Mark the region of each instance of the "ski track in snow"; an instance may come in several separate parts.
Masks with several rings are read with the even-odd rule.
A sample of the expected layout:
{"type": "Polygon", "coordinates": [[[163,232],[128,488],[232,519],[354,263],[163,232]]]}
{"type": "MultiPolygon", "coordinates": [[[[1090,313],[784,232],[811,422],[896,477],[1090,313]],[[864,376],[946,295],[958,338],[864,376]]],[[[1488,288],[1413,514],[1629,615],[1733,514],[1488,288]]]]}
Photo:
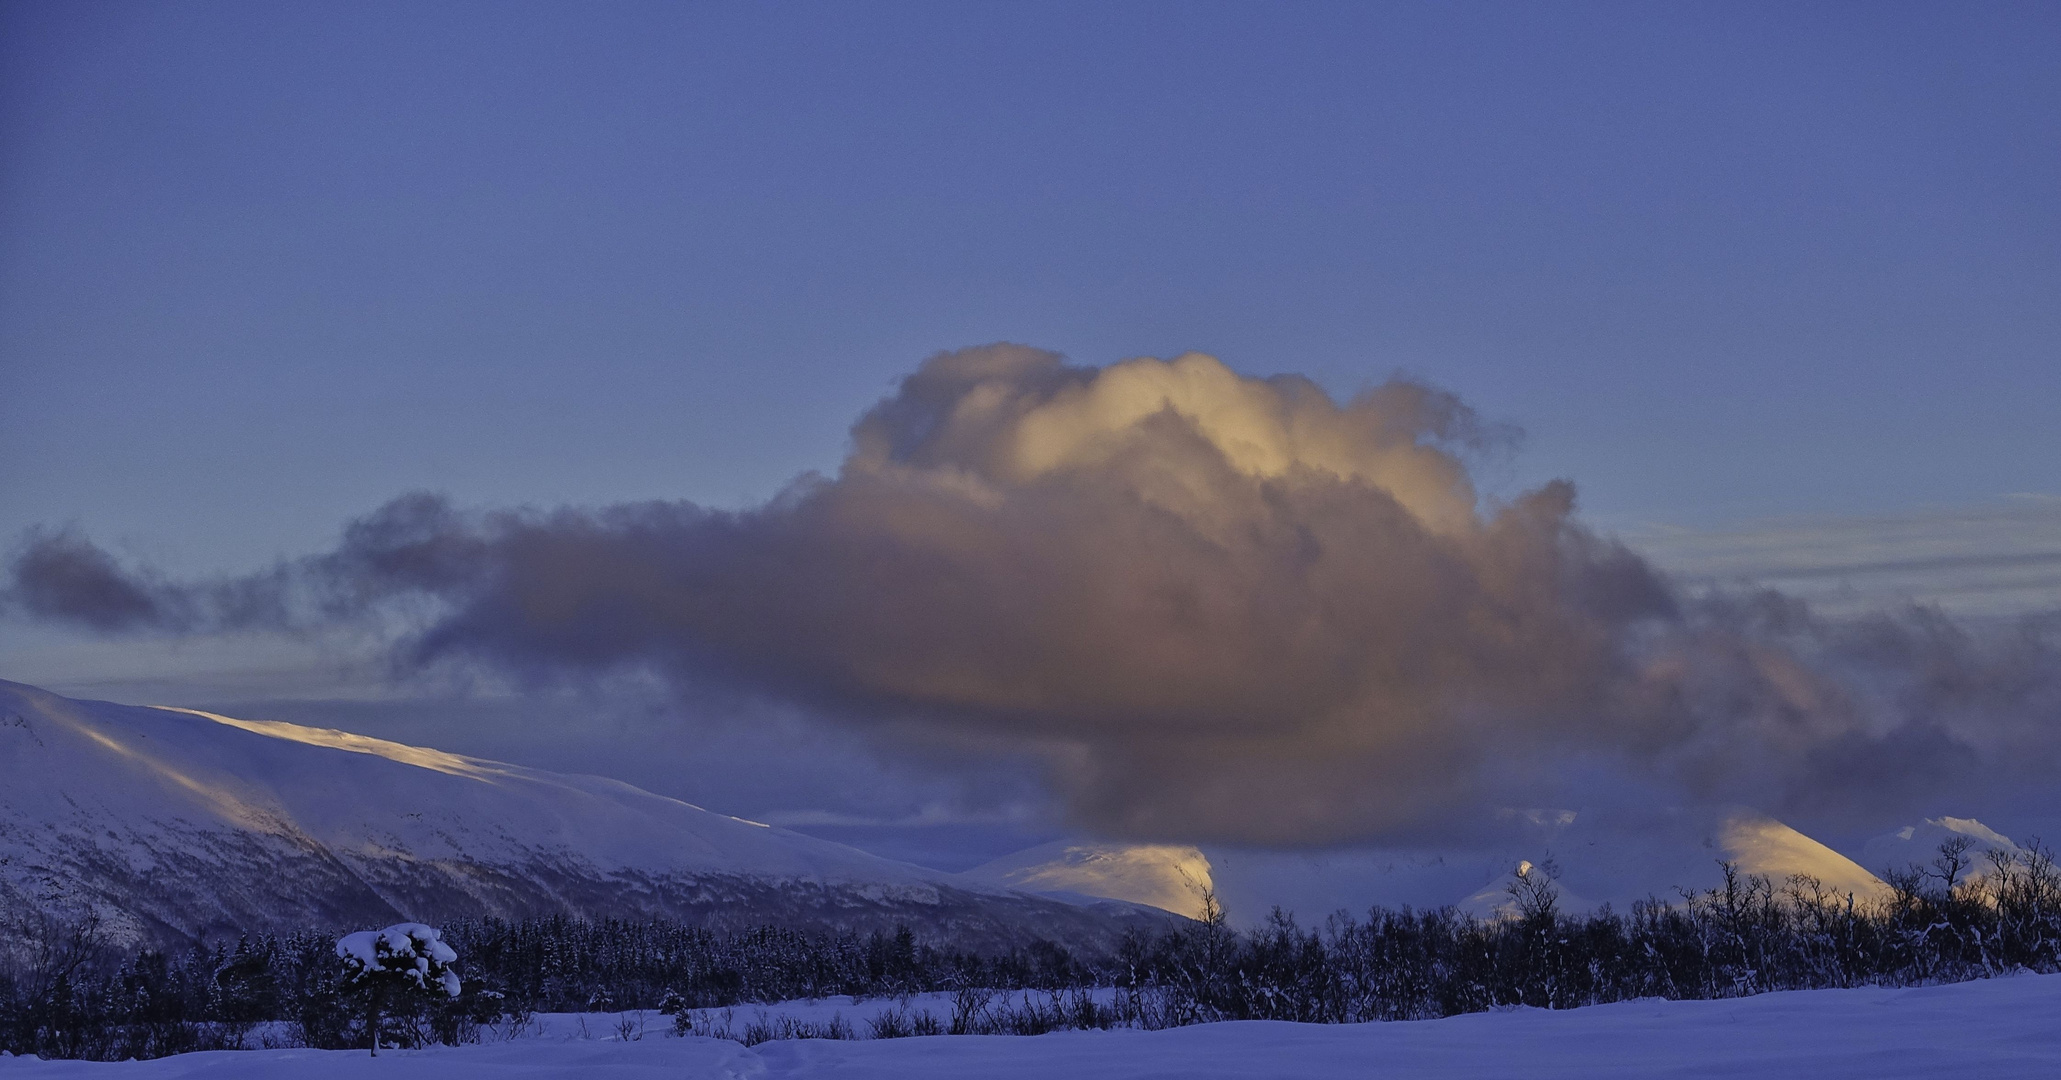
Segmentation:
{"type": "MultiPolygon", "coordinates": [[[[766,1043],[749,1049],[725,1040],[650,1036],[630,1042],[611,1037],[618,1014],[543,1017],[527,1037],[477,1046],[383,1053],[295,1050],[203,1053],[144,1062],[92,1063],[0,1058],[0,1076],[12,1080],[107,1077],[111,1080],[171,1080],[192,1077],[253,1078],[557,1078],[764,1080],[835,1077],[845,1080],[1124,1080],[1252,1077],[1600,1080],[1661,1077],[1851,1080],[1957,1077],[2009,1080],[2061,1077],[2061,975],[2029,975],[1945,986],[1788,992],[1706,1002],[1639,1001],[1564,1011],[1514,1010],[1427,1021],[1332,1026],[1263,1022],[1224,1023],[1163,1031],[1067,1032],[1035,1037],[975,1036],[844,1042],[810,1040],[766,1043]]],[[[890,1002],[829,1001],[766,1008],[820,1019],[837,1010],[852,1020],[890,1002]]]]}

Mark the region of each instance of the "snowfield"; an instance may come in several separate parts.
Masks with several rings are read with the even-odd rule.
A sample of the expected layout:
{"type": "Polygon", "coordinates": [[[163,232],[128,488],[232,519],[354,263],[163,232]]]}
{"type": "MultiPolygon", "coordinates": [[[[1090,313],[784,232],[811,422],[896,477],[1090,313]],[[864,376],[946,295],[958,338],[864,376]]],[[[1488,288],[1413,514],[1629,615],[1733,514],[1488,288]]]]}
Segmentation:
{"type": "MultiPolygon", "coordinates": [[[[1800,991],[1720,1001],[1641,1001],[1564,1011],[1524,1010],[1467,1015],[1432,1021],[1329,1026],[1265,1022],[1225,1023],[1162,1031],[1065,1032],[1041,1036],[953,1036],[848,1042],[812,1040],[764,1043],[750,1048],[725,1040],[651,1034],[627,1041],[614,1036],[618,1015],[546,1017],[522,1038],[475,1046],[386,1053],[293,1050],[208,1053],[113,1064],[0,1058],[0,1077],[150,1080],[191,1077],[402,1078],[596,1077],[730,1080],[835,1077],[851,1080],[1000,1080],[1275,1077],[1494,1078],[1810,1078],[1816,1080],[1964,1077],[2004,1080],[2061,1077],[2061,975],[2015,977],[1925,988],[1800,991]]],[[[836,1011],[855,1021],[885,1003],[796,1002],[790,1010],[816,1020],[836,1011]]]]}

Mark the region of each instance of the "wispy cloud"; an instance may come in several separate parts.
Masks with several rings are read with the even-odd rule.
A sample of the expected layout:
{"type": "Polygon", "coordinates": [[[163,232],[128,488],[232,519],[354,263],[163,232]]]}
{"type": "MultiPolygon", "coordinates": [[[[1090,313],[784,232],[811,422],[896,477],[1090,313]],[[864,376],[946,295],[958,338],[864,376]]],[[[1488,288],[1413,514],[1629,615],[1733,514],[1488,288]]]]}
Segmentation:
{"type": "Polygon", "coordinates": [[[1652,526],[1627,530],[1620,537],[1685,583],[1773,585],[1830,614],[1851,614],[1910,604],[1934,605],[1960,616],[2005,617],[2061,610],[2061,496],[2020,494],[1985,505],[1933,508],[1888,515],[1775,519],[1722,529],[1694,530],[1652,526]]]}

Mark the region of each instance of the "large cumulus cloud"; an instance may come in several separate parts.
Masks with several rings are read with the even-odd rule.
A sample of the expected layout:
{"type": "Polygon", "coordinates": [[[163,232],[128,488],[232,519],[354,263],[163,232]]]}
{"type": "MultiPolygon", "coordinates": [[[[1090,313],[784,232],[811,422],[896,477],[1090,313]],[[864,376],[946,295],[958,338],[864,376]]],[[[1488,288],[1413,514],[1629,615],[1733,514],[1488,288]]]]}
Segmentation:
{"type": "Polygon", "coordinates": [[[996,345],[935,356],[854,426],[852,452],[835,478],[805,477],[762,508],[730,513],[670,502],[551,513],[462,514],[432,496],[405,497],[353,525],[338,550],[255,578],[181,587],[129,572],[74,534],[34,537],[15,563],[15,605],[106,630],[295,623],[352,617],[427,597],[431,616],[403,648],[411,663],[472,659],[531,674],[649,665],[679,682],[776,695],[896,737],[1040,758],[1080,823],[1136,838],[1306,843],[1416,834],[1526,800],[1563,796],[1570,776],[1602,770],[1701,797],[1787,807],[1830,796],[1887,799],[1965,771],[2052,761],[2057,697],[2053,642],[2036,627],[1980,641],[1948,623],[1888,617],[1833,627],[1776,595],[1687,602],[1636,555],[1580,526],[1566,483],[1486,506],[1469,482],[1468,458],[1503,438],[1446,393],[1398,381],[1341,404],[1301,377],[1246,378],[1201,354],[1084,369],[1038,349],[996,345]]]}

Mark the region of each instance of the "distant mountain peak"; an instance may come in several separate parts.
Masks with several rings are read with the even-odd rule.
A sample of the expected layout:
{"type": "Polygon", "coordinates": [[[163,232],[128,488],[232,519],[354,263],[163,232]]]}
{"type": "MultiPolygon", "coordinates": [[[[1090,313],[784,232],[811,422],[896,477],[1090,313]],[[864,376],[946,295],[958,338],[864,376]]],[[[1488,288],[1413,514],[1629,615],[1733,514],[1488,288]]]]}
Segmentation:
{"type": "Polygon", "coordinates": [[[1059,841],[1026,849],[967,871],[963,876],[970,880],[1036,892],[1060,893],[1140,903],[1192,918],[1202,917],[1205,895],[1213,891],[1210,860],[1197,848],[1185,845],[1104,843],[1085,841],[1059,841]]]}

